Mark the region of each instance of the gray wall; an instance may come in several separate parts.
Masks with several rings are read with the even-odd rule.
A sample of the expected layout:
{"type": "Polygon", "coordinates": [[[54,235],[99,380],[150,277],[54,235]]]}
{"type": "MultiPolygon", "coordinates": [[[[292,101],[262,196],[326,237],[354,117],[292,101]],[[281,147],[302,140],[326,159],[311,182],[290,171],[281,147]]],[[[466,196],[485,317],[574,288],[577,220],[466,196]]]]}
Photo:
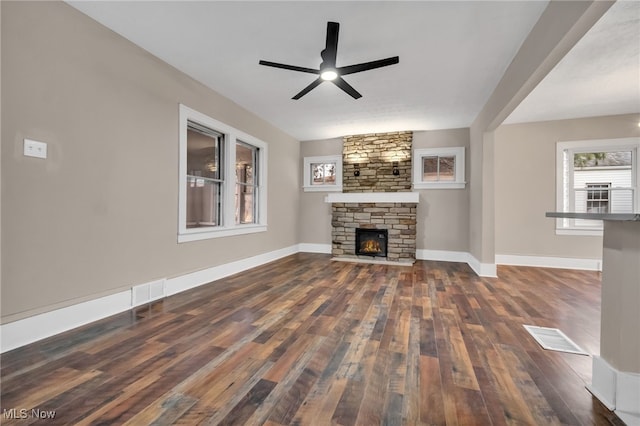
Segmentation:
{"type": "Polygon", "coordinates": [[[501,254],[600,259],[602,255],[602,237],[555,235],[555,220],[544,217],[546,212],[556,210],[556,142],[561,141],[633,137],[640,136],[640,114],[625,115],[506,125],[500,126],[495,132],[495,203],[496,253],[501,254]]]}
{"type": "MultiPolygon", "coordinates": [[[[299,234],[301,243],[321,244],[331,244],[331,204],[325,203],[324,199],[328,192],[304,192],[300,188],[300,230],[299,234]]],[[[343,143],[342,137],[324,140],[304,141],[300,143],[300,158],[299,160],[300,170],[302,170],[304,157],[335,155],[342,155],[343,143]]]]}
{"type": "MultiPolygon", "coordinates": [[[[469,191],[468,186],[464,189],[430,190],[420,190],[420,200],[417,217],[417,249],[468,251],[469,223],[469,191]]],[[[302,192],[300,212],[300,243],[331,244],[331,207],[323,201],[327,193],[321,192],[302,192]]],[[[469,129],[455,129],[451,130],[423,131],[413,131],[413,148],[446,147],[463,146],[467,147],[467,173],[469,157],[469,129]]],[[[301,166],[305,156],[342,155],[342,138],[325,140],[309,141],[301,142],[300,161],[301,166]]]]}
{"type": "MultiPolygon", "coordinates": [[[[417,213],[417,249],[440,250],[469,252],[469,186],[468,182],[464,189],[439,189],[419,190],[420,196],[417,213]]],[[[465,147],[466,173],[466,180],[469,181],[469,163],[470,159],[469,146],[469,128],[459,129],[425,131],[413,132],[413,148],[418,149],[422,148],[465,147]]]]}
{"type": "Polygon", "coordinates": [[[2,34],[2,177],[2,322],[7,322],[119,291],[155,279],[173,277],[297,244],[300,190],[299,143],[295,139],[137,47],[62,2],[1,2],[2,34]],[[177,244],[178,154],[178,107],[179,102],[265,141],[269,146],[268,183],[268,232],[188,243],[177,244]],[[49,157],[46,161],[22,156],[24,137],[48,142],[49,157]]]}

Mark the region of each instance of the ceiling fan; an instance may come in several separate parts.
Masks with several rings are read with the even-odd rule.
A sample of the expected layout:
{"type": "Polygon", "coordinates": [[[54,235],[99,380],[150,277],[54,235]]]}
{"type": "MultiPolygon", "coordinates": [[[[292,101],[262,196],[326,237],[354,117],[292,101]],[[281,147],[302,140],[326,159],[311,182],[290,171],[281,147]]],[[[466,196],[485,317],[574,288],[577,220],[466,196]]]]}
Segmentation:
{"type": "Polygon", "coordinates": [[[260,60],[259,63],[261,65],[319,75],[320,76],[291,99],[297,100],[325,81],[330,81],[355,99],[359,99],[362,95],[342,78],[345,75],[356,73],[399,63],[399,57],[397,56],[379,60],[341,67],[336,67],[336,62],[338,39],[339,23],[335,22],[327,22],[326,48],[321,51],[322,64],[321,62],[319,69],[308,68],[260,60]]]}

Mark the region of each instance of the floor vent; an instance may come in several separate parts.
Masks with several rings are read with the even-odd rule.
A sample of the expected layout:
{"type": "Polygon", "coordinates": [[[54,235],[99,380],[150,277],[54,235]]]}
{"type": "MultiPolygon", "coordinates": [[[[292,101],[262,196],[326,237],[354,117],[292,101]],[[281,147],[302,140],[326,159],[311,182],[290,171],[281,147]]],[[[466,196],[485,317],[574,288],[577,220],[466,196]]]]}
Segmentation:
{"type": "Polygon", "coordinates": [[[563,332],[556,328],[550,328],[527,325],[523,325],[524,327],[532,336],[544,349],[582,355],[590,355],[582,349],[564,334],[563,332]]]}
{"type": "Polygon", "coordinates": [[[134,307],[160,299],[165,296],[165,279],[160,280],[132,287],[132,296],[131,305],[134,307]]]}

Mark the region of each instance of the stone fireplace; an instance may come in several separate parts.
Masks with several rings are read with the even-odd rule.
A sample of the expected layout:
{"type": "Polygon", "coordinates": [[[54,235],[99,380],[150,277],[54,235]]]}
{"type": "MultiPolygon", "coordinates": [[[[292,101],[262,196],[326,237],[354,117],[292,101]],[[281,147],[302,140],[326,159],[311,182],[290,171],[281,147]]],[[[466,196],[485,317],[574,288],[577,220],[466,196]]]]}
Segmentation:
{"type": "Polygon", "coordinates": [[[397,132],[393,133],[361,135],[345,137],[343,143],[343,193],[332,193],[327,195],[325,201],[332,204],[332,255],[339,260],[362,259],[390,261],[405,264],[411,264],[415,261],[416,251],[416,216],[419,194],[411,191],[411,148],[412,132],[397,132]],[[369,230],[371,235],[386,235],[386,250],[364,253],[361,249],[362,242],[356,235],[356,229],[369,230]]]}

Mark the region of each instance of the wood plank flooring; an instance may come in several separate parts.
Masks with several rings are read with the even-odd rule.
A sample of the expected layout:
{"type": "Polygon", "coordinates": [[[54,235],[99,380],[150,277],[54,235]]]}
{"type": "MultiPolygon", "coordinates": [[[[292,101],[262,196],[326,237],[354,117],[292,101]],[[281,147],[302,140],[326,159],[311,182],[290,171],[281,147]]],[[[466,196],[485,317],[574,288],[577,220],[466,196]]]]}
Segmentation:
{"type": "Polygon", "coordinates": [[[464,264],[422,261],[408,267],[332,262],[327,255],[301,253],[1,355],[1,424],[182,425],[487,425],[602,425],[622,423],[587,392],[585,386],[591,379],[591,357],[542,350],[521,325],[525,324],[558,327],[591,354],[599,354],[600,274],[593,272],[500,266],[498,279],[479,278],[464,264]],[[45,414],[55,412],[54,420],[32,416],[32,408],[45,414]]]}

